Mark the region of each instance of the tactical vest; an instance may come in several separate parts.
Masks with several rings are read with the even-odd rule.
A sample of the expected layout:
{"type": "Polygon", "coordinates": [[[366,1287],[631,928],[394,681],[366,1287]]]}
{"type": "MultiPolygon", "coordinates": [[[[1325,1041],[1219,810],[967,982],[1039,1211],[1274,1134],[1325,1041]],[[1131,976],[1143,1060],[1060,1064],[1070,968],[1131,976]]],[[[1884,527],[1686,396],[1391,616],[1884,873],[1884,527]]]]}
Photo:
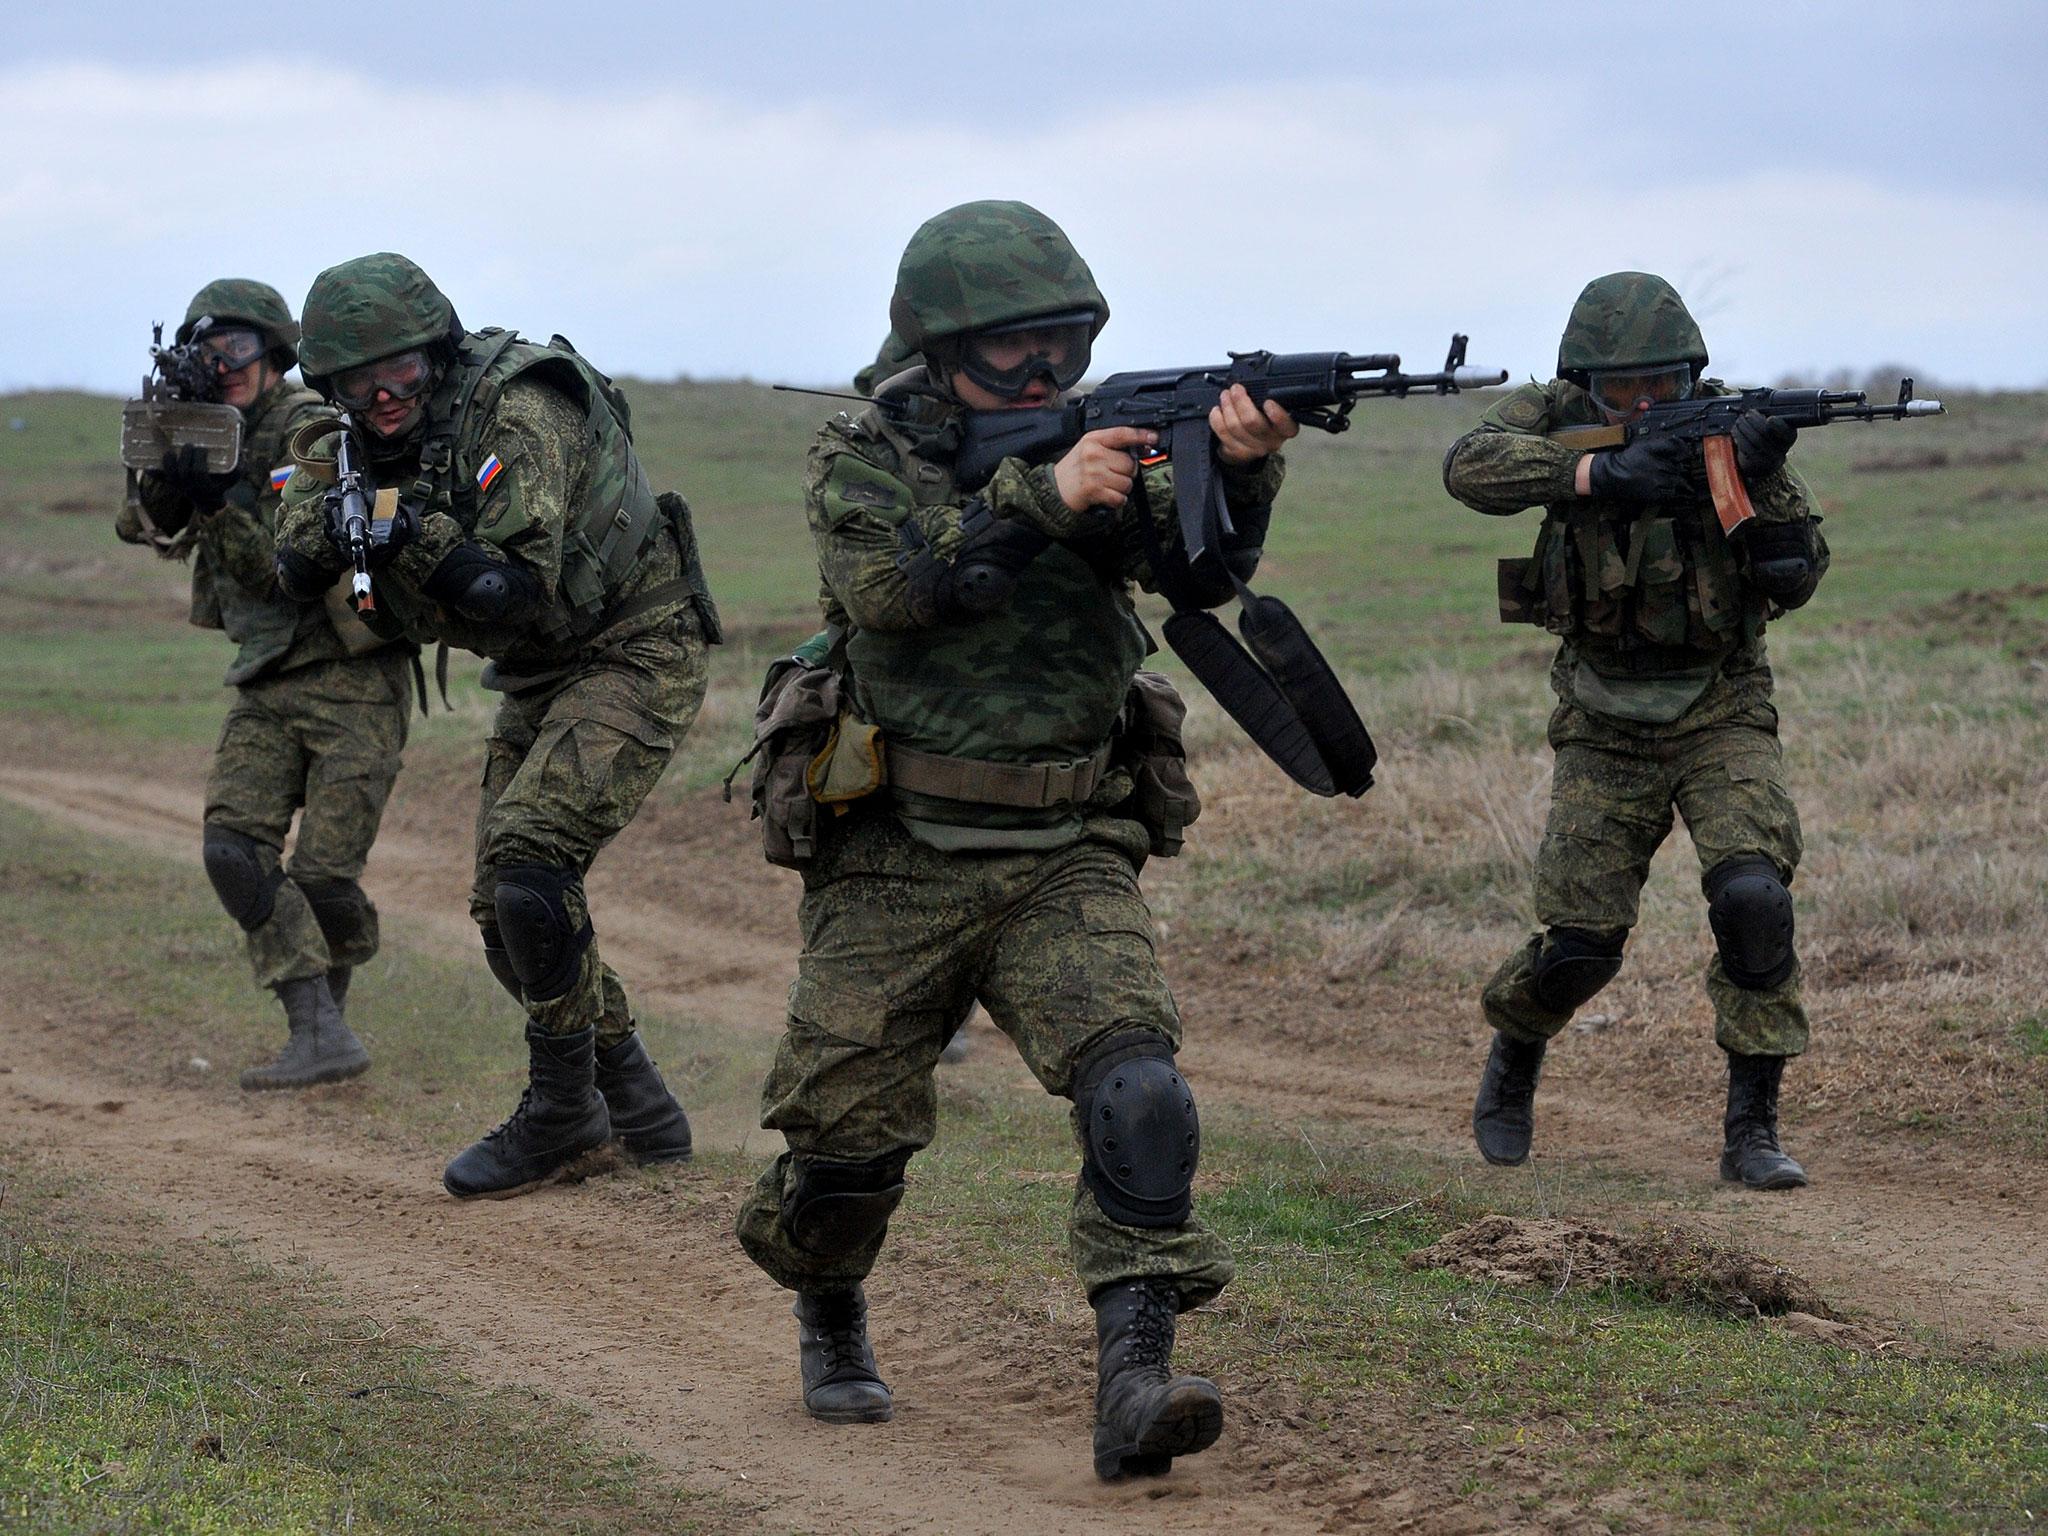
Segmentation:
{"type": "MultiPolygon", "coordinates": [[[[858,711],[892,747],[948,758],[1010,764],[1080,763],[1099,753],[1109,741],[1134,676],[1152,645],[1122,583],[1107,579],[1068,546],[1055,543],[1027,567],[1006,605],[976,622],[890,632],[851,630],[846,648],[858,711]]],[[[958,495],[945,465],[919,456],[919,438],[892,428],[873,410],[862,424],[896,450],[906,484],[920,505],[948,504],[958,495]]],[[[897,790],[897,799],[917,817],[953,823],[986,819],[964,803],[897,790]]],[[[1071,804],[1029,812],[1012,809],[1000,819],[1014,823],[1052,821],[1071,814],[1071,804]]]]}
{"type": "MultiPolygon", "coordinates": [[[[658,498],[632,446],[629,405],[615,386],[557,334],[546,347],[525,341],[509,329],[489,328],[463,336],[454,362],[429,403],[421,447],[419,475],[407,497],[422,510],[444,510],[476,539],[496,545],[518,528],[513,522],[479,528],[478,468],[488,456],[480,439],[507,384],[526,375],[549,385],[583,409],[592,459],[586,495],[565,532],[556,602],[533,626],[554,644],[584,639],[611,623],[621,588],[648,552],[669,514],[658,498]]],[[[686,517],[678,516],[675,530],[688,587],[679,583],[675,598],[705,594],[686,517]]]]}
{"type": "Polygon", "coordinates": [[[1502,621],[1535,623],[1565,638],[1602,640],[1618,651],[1647,646],[1718,650],[1728,647],[1758,617],[1742,583],[1737,564],[1709,502],[1646,508],[1631,516],[1622,504],[1586,501],[1576,505],[1548,507],[1532,557],[1500,561],[1499,594],[1502,621]]]}

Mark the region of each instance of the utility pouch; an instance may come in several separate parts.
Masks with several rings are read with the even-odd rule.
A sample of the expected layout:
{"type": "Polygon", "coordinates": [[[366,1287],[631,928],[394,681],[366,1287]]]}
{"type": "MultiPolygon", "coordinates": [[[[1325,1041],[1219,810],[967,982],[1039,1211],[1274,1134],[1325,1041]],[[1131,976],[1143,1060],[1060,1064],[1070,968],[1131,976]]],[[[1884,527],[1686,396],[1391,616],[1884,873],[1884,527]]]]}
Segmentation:
{"type": "Polygon", "coordinates": [[[1501,621],[1505,623],[1543,623],[1542,591],[1537,560],[1533,557],[1501,558],[1497,563],[1497,594],[1501,621]]]}
{"type": "Polygon", "coordinates": [[[810,796],[817,804],[838,807],[873,794],[884,786],[887,779],[884,752],[879,727],[862,721],[843,705],[822,749],[809,761],[804,779],[810,796]]]}
{"type": "Polygon", "coordinates": [[[1183,847],[1185,829],[1200,817],[1200,798],[1188,774],[1183,734],[1186,705],[1169,679],[1159,673],[1141,669],[1134,675],[1112,744],[1112,764],[1131,774],[1134,792],[1126,807],[1147,830],[1151,854],[1162,857],[1176,856],[1183,847]]]}
{"type": "Polygon", "coordinates": [[[812,767],[831,750],[841,715],[841,681],[821,635],[791,655],[777,659],[769,668],[756,709],[753,745],[725,780],[725,795],[730,799],[732,782],[741,768],[753,762],[750,796],[753,817],[762,821],[763,854],[770,863],[799,869],[815,855],[819,803],[811,791],[812,767]]]}
{"type": "Polygon", "coordinates": [[[323,606],[329,623],[348,656],[361,656],[390,643],[372,631],[357,614],[351,600],[352,570],[346,572],[323,594],[323,606]]]}
{"type": "Polygon", "coordinates": [[[1687,571],[1673,518],[1645,518],[1634,524],[1630,563],[1634,568],[1635,616],[1637,633],[1653,644],[1677,646],[1687,643],[1690,612],[1685,580],[1687,571]]]}

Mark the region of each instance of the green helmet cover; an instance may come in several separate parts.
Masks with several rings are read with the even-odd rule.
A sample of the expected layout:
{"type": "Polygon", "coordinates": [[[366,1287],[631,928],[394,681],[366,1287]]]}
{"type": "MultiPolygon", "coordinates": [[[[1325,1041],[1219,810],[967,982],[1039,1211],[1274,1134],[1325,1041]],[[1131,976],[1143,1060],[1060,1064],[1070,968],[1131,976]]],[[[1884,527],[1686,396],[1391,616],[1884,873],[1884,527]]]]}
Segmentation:
{"type": "Polygon", "coordinates": [[[324,377],[409,349],[450,342],[461,332],[452,304],[418,265],[395,253],[378,253],[349,260],[319,273],[308,293],[303,312],[302,372],[309,378],[324,377]]]}
{"type": "Polygon", "coordinates": [[[296,360],[301,333],[282,294],[272,286],[250,279],[222,278],[209,283],[194,296],[174,337],[180,346],[191,341],[199,321],[208,317],[217,324],[240,321],[261,331],[270,349],[283,355],[286,369],[296,360]]]}
{"type": "Polygon", "coordinates": [[[928,351],[932,344],[988,327],[1056,313],[1089,310],[1095,312],[1091,335],[1100,333],[1110,311],[1087,266],[1059,226],[1036,209],[1016,201],[976,201],[951,208],[926,221],[911,239],[900,263],[889,312],[896,335],[911,353],[928,351]]]}
{"type": "Polygon", "coordinates": [[[1590,371],[1688,362],[1698,377],[1708,362],[1707,348],[1699,328],[1674,287],[1660,276],[1639,272],[1619,272],[1600,277],[1587,284],[1575,304],[1560,343],[1557,375],[1583,385],[1590,371]]]}

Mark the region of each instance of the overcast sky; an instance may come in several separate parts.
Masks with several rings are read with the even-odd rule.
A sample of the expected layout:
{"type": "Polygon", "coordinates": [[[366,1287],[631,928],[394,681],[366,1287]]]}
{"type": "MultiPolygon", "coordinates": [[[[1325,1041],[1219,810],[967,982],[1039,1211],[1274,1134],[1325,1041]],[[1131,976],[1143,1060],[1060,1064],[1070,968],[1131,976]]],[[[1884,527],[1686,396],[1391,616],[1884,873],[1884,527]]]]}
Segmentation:
{"type": "Polygon", "coordinates": [[[1201,362],[1232,348],[1393,350],[1434,367],[1453,327],[1471,332],[1473,360],[1547,377],[1564,317],[1586,279],[1622,267],[1664,272],[1689,297],[1723,376],[1768,381],[1790,371],[1904,361],[1948,382],[2034,386],[2048,373],[2048,3],[1993,3],[1419,4],[974,5],[966,3],[612,6],[517,3],[325,8],[148,0],[0,15],[0,386],[134,388],[152,318],[177,319],[195,288],[221,274],[263,277],[298,306],[317,270],[357,253],[396,248],[427,266],[469,322],[564,334],[615,374],[840,381],[874,353],[903,242],[931,212],[974,197],[1022,197],[1060,220],[1092,265],[1116,315],[1097,350],[1098,370],[1201,362]]]}

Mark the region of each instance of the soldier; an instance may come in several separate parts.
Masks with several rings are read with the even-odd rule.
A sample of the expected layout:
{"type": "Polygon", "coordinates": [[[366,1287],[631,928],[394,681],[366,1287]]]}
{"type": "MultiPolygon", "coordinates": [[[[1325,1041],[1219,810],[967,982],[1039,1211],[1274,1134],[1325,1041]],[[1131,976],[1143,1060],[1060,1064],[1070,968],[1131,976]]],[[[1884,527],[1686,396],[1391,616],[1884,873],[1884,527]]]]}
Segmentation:
{"type": "MultiPolygon", "coordinates": [[[[789,1149],[764,1171],[737,1217],[742,1246],[775,1281],[795,1292],[804,1406],[826,1422],[886,1421],[893,1407],[867,1338],[864,1284],[904,1190],[905,1165],[934,1135],[933,1063],[969,1004],[978,999],[1049,1092],[1072,1099],[1084,1157],[1069,1224],[1072,1257],[1097,1316],[1100,1357],[1093,1454],[1101,1477],[1159,1473],[1218,1438],[1223,1406],[1213,1383],[1170,1372],[1175,1314],[1215,1296],[1234,1272],[1225,1244],[1191,1210],[1198,1135],[1192,1099],[1173,1062],[1182,1031],[1136,876],[1148,852],[1178,846],[1178,825],[1149,824],[1118,722],[1150,643],[1130,600],[1131,579],[1147,580],[1141,514],[1178,550],[1166,471],[1145,470],[1148,501],[1135,495],[1133,450],[1153,448],[1154,434],[1124,427],[1090,433],[1053,466],[1005,460],[984,490],[964,494],[951,467],[960,412],[1048,405],[1081,378],[1109,309],[1084,263],[1055,223],[1019,202],[978,202],[934,216],[913,237],[899,267],[891,320],[925,365],[888,381],[871,406],[823,427],[807,462],[806,506],[825,588],[821,598],[846,709],[813,792],[845,814],[821,815],[799,912],[803,942],[785,1033],[764,1090],[763,1126],[783,1133],[789,1149]]],[[[1297,428],[1277,405],[1262,413],[1238,390],[1210,418],[1239,538],[1229,557],[1243,574],[1253,569],[1282,469],[1276,450],[1297,428]]]]}
{"type": "Polygon", "coordinates": [[[119,537],[192,562],[192,623],[224,630],[239,649],[225,681],[236,689],[208,777],[202,848],[206,871],[223,905],[243,930],[256,982],[275,991],[285,1010],[290,1036],[276,1059],[241,1073],[243,1089],[294,1088],[356,1076],[369,1066],[369,1054],[343,1018],[352,972],[378,950],[377,912],[358,882],[400,764],[411,704],[410,646],[375,637],[321,589],[281,595],[271,577],[279,495],[291,471],[285,445],[291,433],[322,410],[317,395],[286,382],[301,334],[282,296],[270,286],[246,279],[222,279],[199,290],[175,336],[180,345],[196,343],[228,403],[245,419],[241,462],[233,474],[209,475],[201,450],[166,453],[161,470],[143,471],[115,526],[119,537]],[[303,813],[288,869],[280,860],[295,811],[303,813]]]}
{"type": "Polygon", "coordinates": [[[1549,822],[1535,861],[1535,914],[1544,927],[1506,960],[1482,992],[1483,1013],[1496,1032],[1474,1107],[1474,1136],[1488,1162],[1519,1165],[1531,1149],[1534,1092],[1548,1040],[1617,973],[1651,861],[1679,811],[1695,843],[1717,954],[1705,977],[1729,1071],[1721,1177],[1763,1190],[1803,1186],[1807,1175],[1779,1146],[1776,1109],[1784,1063],[1808,1044],[1788,887],[1802,852],[1799,820],[1784,783],[1764,631],[1767,620],[1808,602],[1829,562],[1808,490],[1785,463],[1797,429],[1751,411],[1734,431],[1739,467],[1758,515],[1734,541],[1724,535],[1708,494],[1698,444],[1645,438],[1616,451],[1584,454],[1547,438],[1558,429],[1620,422],[1645,403],[1729,392],[1703,375],[1708,349],[1678,294],[1661,277],[1617,272],[1587,285],[1562,336],[1556,379],[1514,390],[1446,454],[1443,479],[1451,494],[1485,514],[1508,515],[1540,503],[1546,512],[1533,557],[1501,563],[1502,619],[1541,624],[1562,639],[1550,678],[1559,701],[1548,730],[1556,755],[1549,822]]]}
{"type": "MultiPolygon", "coordinates": [[[[640,1162],[682,1160],[692,1150],[688,1121],[640,1042],[623,984],[596,949],[582,881],[597,852],[629,823],[696,715],[706,686],[706,646],[720,638],[685,504],[671,492],[656,496],[630,443],[627,405],[608,380],[559,337],[540,347],[507,330],[466,331],[446,297],[415,263],[387,252],[346,262],[318,276],[305,304],[304,372],[316,390],[351,413],[379,491],[378,539],[370,554],[377,627],[388,632],[446,640],[490,658],[482,681],[504,695],[486,748],[471,905],[492,974],[526,1009],[531,1083],[511,1117],[448,1163],[443,1182],[456,1197],[513,1195],[553,1177],[612,1136],[640,1162]]],[[[275,554],[280,585],[294,594],[324,590],[345,566],[331,505],[338,437],[331,432],[301,447],[275,554]]]]}

